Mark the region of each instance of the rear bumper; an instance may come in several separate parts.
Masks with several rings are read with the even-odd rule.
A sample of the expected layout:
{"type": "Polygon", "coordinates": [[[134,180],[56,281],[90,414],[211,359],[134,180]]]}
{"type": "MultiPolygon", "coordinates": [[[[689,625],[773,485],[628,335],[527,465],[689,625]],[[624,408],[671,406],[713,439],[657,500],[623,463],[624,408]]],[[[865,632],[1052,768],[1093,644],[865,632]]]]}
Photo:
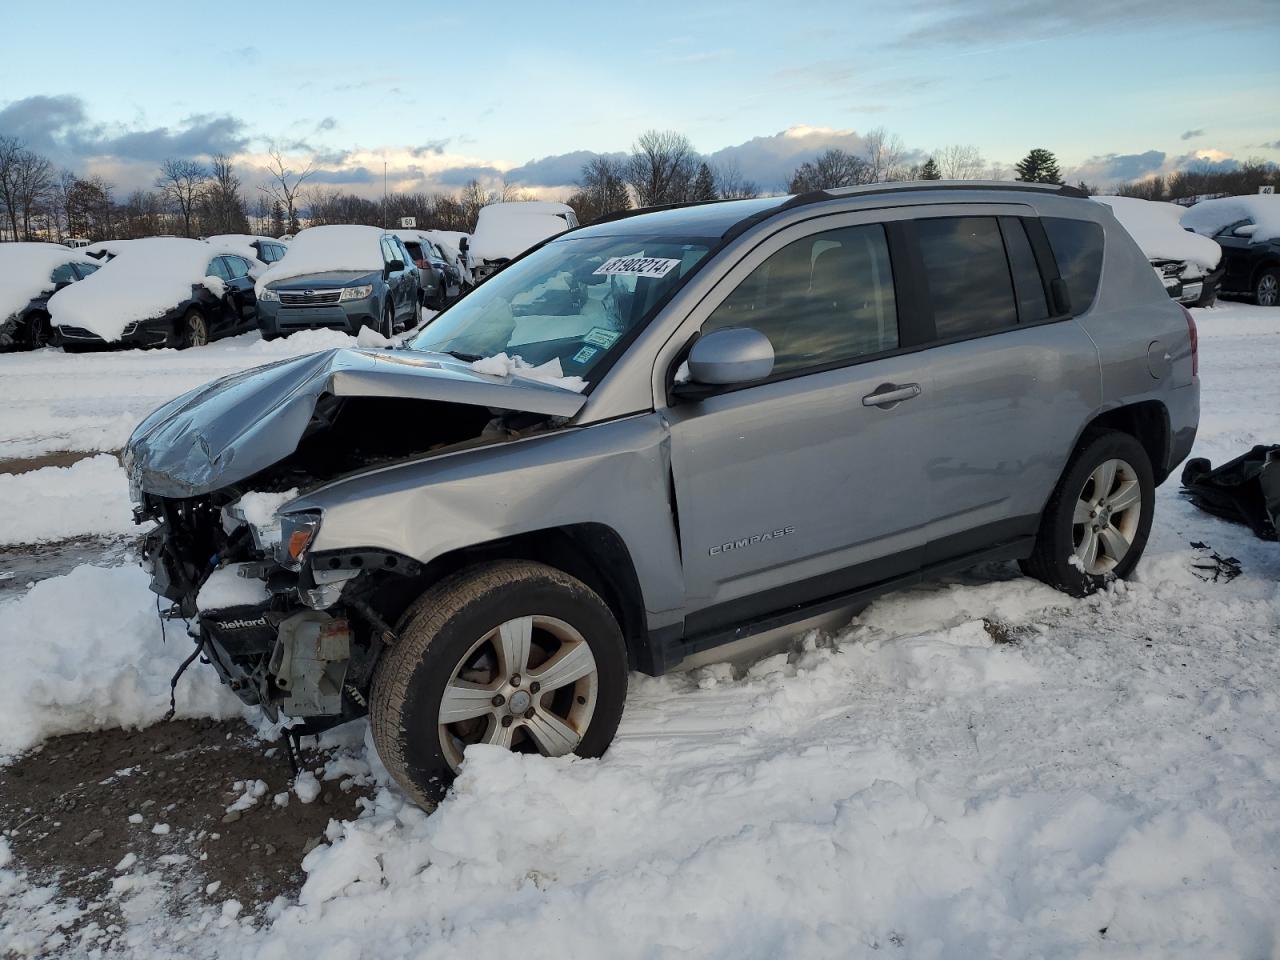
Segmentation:
{"type": "Polygon", "coordinates": [[[1172,475],[1191,452],[1197,433],[1200,414],[1200,381],[1196,377],[1190,384],[1170,390],[1163,398],[1169,415],[1170,435],[1169,456],[1164,472],[1166,476],[1172,475]]]}

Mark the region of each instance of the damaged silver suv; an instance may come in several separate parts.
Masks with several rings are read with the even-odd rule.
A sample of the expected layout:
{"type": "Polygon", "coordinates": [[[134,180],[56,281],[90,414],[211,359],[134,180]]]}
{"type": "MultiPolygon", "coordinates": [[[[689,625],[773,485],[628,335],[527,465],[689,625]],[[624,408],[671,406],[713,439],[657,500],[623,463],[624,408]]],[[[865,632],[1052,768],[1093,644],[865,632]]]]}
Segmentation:
{"type": "Polygon", "coordinates": [[[171,615],[192,619],[197,647],[243,700],[317,730],[368,713],[381,758],[409,794],[424,804],[442,793],[474,742],[551,755],[600,756],[620,723],[630,669],[652,674],[740,653],[895,587],[990,560],[1018,560],[1027,573],[1078,596],[1134,570],[1151,527],[1155,488],[1189,452],[1199,420],[1196,333],[1189,313],[1171,301],[1112,211],[1065,188],[1027,184],[933,183],[885,185],[631,213],[566,233],[529,252],[437,317],[405,348],[332,350],[229,376],[172,401],[139,425],[125,454],[141,522],[153,522],[144,555],[171,615]]]}

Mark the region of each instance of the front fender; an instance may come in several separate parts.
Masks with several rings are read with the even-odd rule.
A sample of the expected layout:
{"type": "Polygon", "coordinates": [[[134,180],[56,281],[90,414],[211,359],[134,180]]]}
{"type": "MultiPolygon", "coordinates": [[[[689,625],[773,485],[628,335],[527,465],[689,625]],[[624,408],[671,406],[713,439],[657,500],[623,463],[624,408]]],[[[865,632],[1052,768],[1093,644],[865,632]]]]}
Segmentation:
{"type": "Polygon", "coordinates": [[[647,414],[444,455],[365,472],[313,490],[287,505],[287,512],[320,510],[324,517],[313,548],[316,552],[365,548],[391,551],[425,563],[453,551],[535,531],[577,524],[600,523],[616,531],[631,552],[647,612],[652,615],[679,609],[683,601],[683,578],[670,494],[669,432],[659,415],[647,414]]]}

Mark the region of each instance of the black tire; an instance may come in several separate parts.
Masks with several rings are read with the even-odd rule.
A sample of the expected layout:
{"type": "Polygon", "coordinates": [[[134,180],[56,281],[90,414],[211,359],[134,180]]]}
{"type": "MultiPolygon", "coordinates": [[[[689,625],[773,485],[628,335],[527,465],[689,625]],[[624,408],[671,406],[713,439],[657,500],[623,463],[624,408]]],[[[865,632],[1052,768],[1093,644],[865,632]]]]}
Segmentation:
{"type": "MultiPolygon", "coordinates": [[[[442,797],[455,776],[442,735],[439,706],[453,674],[481,638],[509,620],[530,616],[554,617],[578,631],[594,658],[597,682],[594,709],[573,753],[586,757],[600,757],[613,740],[623,709],[627,685],[627,655],[619,627],[608,606],[585,584],[555,568],[529,561],[500,561],[467,568],[428,589],[398,622],[396,644],[384,655],[375,672],[370,699],[370,725],[380,758],[407,794],[417,803],[427,808],[442,797]]],[[[533,747],[531,738],[520,746],[533,747]]]]}
{"type": "Polygon", "coordinates": [[[1272,267],[1262,270],[1255,280],[1253,290],[1255,302],[1262,306],[1280,306],[1280,269],[1272,267]]]}
{"type": "Polygon", "coordinates": [[[40,313],[34,313],[27,318],[23,347],[33,350],[40,349],[51,345],[52,329],[49,315],[40,313]]]}
{"type": "Polygon", "coordinates": [[[386,303],[381,324],[378,332],[389,339],[393,336],[395,324],[395,311],[393,301],[389,299],[386,303]]]}
{"type": "Polygon", "coordinates": [[[1148,539],[1153,516],[1155,489],[1153,470],[1145,448],[1131,435],[1115,431],[1098,431],[1085,434],[1069,462],[1042,515],[1033,554],[1020,563],[1023,572],[1073,596],[1084,597],[1096,591],[1112,580],[1127,578],[1140,560],[1148,539]],[[1096,575],[1085,571],[1076,556],[1078,532],[1074,517],[1077,502],[1098,466],[1109,460],[1120,460],[1132,467],[1138,483],[1141,511],[1127,552],[1111,570],[1096,575]]]}
{"type": "Polygon", "coordinates": [[[206,345],[210,342],[207,320],[199,310],[191,308],[183,317],[179,324],[177,335],[179,349],[186,349],[206,345]]]}
{"type": "Polygon", "coordinates": [[[268,328],[262,328],[261,333],[262,339],[266,341],[272,341],[280,338],[284,335],[277,330],[268,328]]]}

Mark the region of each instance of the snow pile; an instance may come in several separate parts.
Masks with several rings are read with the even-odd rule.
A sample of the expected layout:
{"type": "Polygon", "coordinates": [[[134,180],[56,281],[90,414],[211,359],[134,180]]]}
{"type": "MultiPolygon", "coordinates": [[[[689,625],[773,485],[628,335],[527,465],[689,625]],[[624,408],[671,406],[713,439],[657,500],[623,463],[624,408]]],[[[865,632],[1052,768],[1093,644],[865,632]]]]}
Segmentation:
{"type": "Polygon", "coordinates": [[[1186,208],[1174,204],[1126,197],[1100,196],[1091,198],[1112,208],[1116,218],[1137,243],[1145,256],[1150,259],[1186,261],[1207,273],[1216,267],[1221,257],[1221,249],[1215,241],[1184,229],[1180,220],[1186,208]]]}
{"type": "Polygon", "coordinates": [[[116,255],[93,275],[58,292],[48,302],[53,325],[83,327],[109,342],[119,340],[124,330],[130,323],[160,316],[192,297],[193,287],[204,282],[210,260],[219,252],[202,241],[180,238],[151,238],[121,242],[113,245],[116,255]]]}
{"type": "Polygon", "coordinates": [[[285,257],[273,264],[257,278],[256,288],[260,296],[265,287],[272,282],[331,271],[380,272],[385,264],[380,245],[385,232],[376,227],[355,225],[328,225],[308,228],[299,233],[291,243],[285,257]]]}
{"type": "Polygon", "coordinates": [[[0,243],[0,322],[26,307],[29,301],[53,289],[55,285],[51,279],[51,271],[64,264],[74,262],[95,263],[80,252],[58,244],[33,242],[0,243]]]}
{"type": "Polygon", "coordinates": [[[1186,210],[1181,219],[1181,224],[1204,236],[1212,236],[1231,224],[1246,220],[1257,226],[1249,239],[1253,244],[1280,238],[1280,195],[1248,195],[1213,199],[1200,201],[1186,210]]]}
{"type": "Polygon", "coordinates": [[[140,533],[145,529],[134,524],[126,474],[114,456],[102,454],[76,462],[68,467],[46,467],[20,474],[0,474],[0,544],[36,543],[82,536],[127,536],[140,533]]]}
{"type": "Polygon", "coordinates": [[[573,213],[571,208],[565,204],[547,201],[528,201],[490,204],[480,209],[469,252],[472,263],[514,258],[541,241],[566,231],[569,227],[564,215],[573,213]]]}
{"type": "Polygon", "coordinates": [[[471,365],[476,372],[488,375],[502,377],[513,377],[532,380],[580,393],[586,386],[586,381],[576,376],[568,377],[564,376],[558,357],[538,366],[528,363],[519,356],[509,356],[505,352],[475,361],[471,365]]]}
{"type": "Polygon", "coordinates": [[[255,577],[245,577],[238,575],[243,565],[239,564],[231,564],[220,567],[213,572],[201,587],[197,597],[197,609],[202,611],[209,610],[218,610],[231,607],[264,604],[269,598],[265,582],[255,577]]]}
{"type": "MultiPolygon", "coordinates": [[[[115,726],[142,726],[159,720],[169,707],[169,678],[194,648],[181,623],[160,622],[146,572],[137,566],[101,567],[85,565],[66,575],[41,581],[20,598],[0,604],[0,643],[6,667],[0,674],[0,756],[22,752],[44,738],[63,733],[115,726]]],[[[240,703],[220,685],[212,669],[192,669],[177,687],[178,717],[239,716],[240,703]]]]}

